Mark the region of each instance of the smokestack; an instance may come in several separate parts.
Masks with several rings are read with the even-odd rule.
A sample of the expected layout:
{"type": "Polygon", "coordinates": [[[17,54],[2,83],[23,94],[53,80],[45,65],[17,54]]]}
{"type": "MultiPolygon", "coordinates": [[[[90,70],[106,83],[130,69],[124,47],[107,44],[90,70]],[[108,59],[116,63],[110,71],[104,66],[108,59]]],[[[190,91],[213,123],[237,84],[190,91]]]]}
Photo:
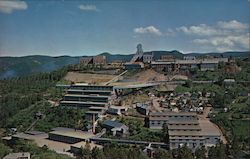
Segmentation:
{"type": "Polygon", "coordinates": [[[93,123],[92,130],[93,134],[95,134],[95,114],[93,114],[92,119],[93,123]]]}

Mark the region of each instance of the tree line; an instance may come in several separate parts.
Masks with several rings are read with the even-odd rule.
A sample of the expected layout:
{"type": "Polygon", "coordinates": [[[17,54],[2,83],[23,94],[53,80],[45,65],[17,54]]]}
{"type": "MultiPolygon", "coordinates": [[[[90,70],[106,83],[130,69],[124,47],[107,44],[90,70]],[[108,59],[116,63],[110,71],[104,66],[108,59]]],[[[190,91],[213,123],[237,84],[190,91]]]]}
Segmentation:
{"type": "Polygon", "coordinates": [[[33,104],[39,101],[41,101],[44,95],[43,93],[49,88],[55,85],[61,78],[65,76],[69,68],[65,67],[64,68],[48,73],[43,73],[35,74],[27,76],[0,80],[0,127],[5,127],[8,119],[21,110],[28,107],[33,104]]]}

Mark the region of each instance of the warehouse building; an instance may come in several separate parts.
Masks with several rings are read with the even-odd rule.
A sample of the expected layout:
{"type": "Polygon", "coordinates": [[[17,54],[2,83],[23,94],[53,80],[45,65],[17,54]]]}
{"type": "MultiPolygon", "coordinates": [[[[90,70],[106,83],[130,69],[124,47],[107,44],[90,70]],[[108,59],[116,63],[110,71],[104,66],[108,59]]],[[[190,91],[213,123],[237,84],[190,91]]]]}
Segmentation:
{"type": "Polygon", "coordinates": [[[52,129],[52,131],[48,133],[49,139],[52,140],[61,142],[70,144],[74,144],[82,141],[86,141],[90,138],[96,136],[93,133],[79,130],[68,128],[61,127],[57,127],[57,128],[52,129]]]}

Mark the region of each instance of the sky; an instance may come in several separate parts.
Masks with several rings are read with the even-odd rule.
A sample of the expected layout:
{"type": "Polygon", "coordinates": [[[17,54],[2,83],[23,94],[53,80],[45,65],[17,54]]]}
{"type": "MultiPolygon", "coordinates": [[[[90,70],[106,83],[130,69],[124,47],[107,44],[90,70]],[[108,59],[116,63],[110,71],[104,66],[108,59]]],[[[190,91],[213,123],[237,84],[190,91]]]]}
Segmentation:
{"type": "Polygon", "coordinates": [[[0,0],[0,56],[48,55],[52,56],[69,55],[73,56],[94,55],[105,52],[109,52],[113,54],[127,54],[136,53],[136,44],[141,43],[144,51],[161,50],[178,50],[184,53],[201,52],[249,51],[250,9],[250,0],[88,0],[26,0],[0,0]]]}

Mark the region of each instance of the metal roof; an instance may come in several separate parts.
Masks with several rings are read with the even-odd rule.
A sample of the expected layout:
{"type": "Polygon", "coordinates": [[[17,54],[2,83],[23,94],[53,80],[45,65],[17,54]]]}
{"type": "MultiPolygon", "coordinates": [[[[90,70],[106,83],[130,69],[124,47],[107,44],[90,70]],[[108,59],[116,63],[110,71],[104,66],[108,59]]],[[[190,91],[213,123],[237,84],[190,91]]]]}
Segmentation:
{"type": "Polygon", "coordinates": [[[201,130],[200,126],[198,125],[168,125],[168,129],[171,130],[201,130]]]}
{"type": "Polygon", "coordinates": [[[87,104],[100,105],[104,105],[108,103],[105,102],[92,102],[88,101],[90,102],[76,101],[60,101],[60,103],[69,104],[87,104]]]}
{"type": "Polygon", "coordinates": [[[64,96],[73,97],[79,97],[92,98],[107,98],[111,96],[96,95],[86,95],[72,94],[67,94],[64,96]]]}
{"type": "Polygon", "coordinates": [[[186,124],[184,125],[191,124],[199,124],[198,120],[193,120],[183,119],[181,120],[168,120],[170,121],[167,123],[171,124],[186,124]]]}
{"type": "Polygon", "coordinates": [[[150,116],[197,116],[197,113],[195,112],[176,112],[170,111],[166,111],[164,112],[152,112],[151,111],[150,116]]]}
{"type": "Polygon", "coordinates": [[[82,139],[87,139],[91,137],[94,137],[95,135],[93,133],[81,131],[82,130],[78,130],[67,128],[61,128],[54,131],[48,133],[51,134],[57,135],[70,137],[82,139]]]}
{"type": "Polygon", "coordinates": [[[115,127],[121,127],[125,124],[123,124],[119,122],[110,120],[107,120],[103,122],[103,125],[109,126],[114,128],[115,127]]]}
{"type": "Polygon", "coordinates": [[[109,90],[89,90],[75,89],[68,89],[68,91],[82,92],[113,92],[109,90]]]}
{"type": "Polygon", "coordinates": [[[203,136],[201,132],[202,131],[192,131],[188,130],[190,131],[178,130],[172,130],[174,131],[169,131],[169,136],[177,136],[175,137],[184,136],[203,136]]]}

